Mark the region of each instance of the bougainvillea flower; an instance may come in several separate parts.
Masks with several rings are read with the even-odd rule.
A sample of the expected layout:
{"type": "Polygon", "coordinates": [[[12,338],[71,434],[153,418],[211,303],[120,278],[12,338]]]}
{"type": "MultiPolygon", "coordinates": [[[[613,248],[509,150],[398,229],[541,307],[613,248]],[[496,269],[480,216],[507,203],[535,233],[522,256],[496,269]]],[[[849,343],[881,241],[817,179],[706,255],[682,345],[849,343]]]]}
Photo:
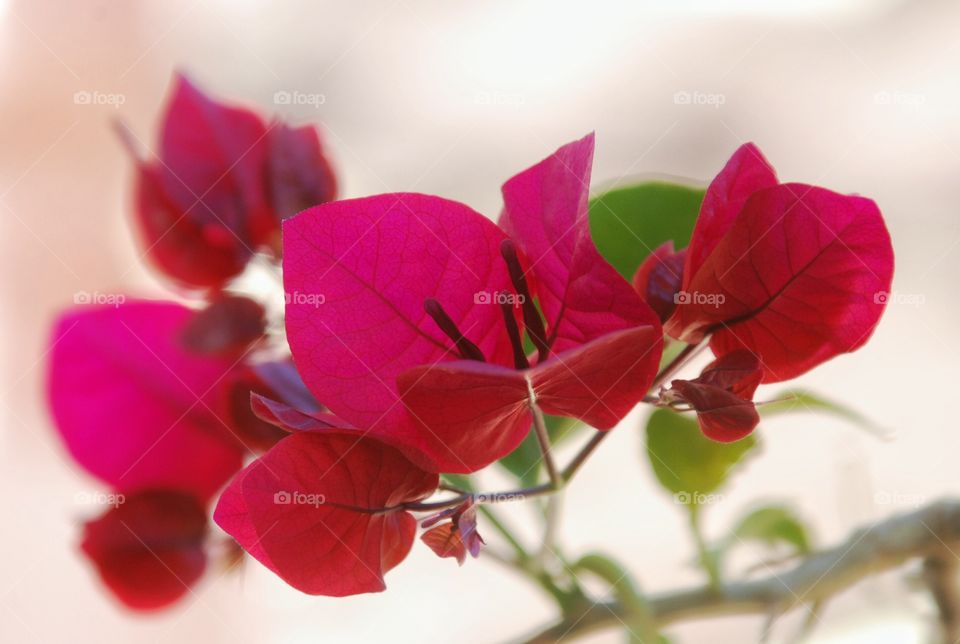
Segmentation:
{"type": "Polygon", "coordinates": [[[558,352],[587,343],[608,333],[643,325],[659,326],[653,311],[638,298],[629,285],[599,253],[591,238],[588,207],[589,187],[594,149],[594,135],[590,134],[580,140],[564,145],[544,160],[510,179],[503,185],[504,209],[499,222],[529,259],[537,284],[535,293],[543,311],[549,337],[554,340],[553,351],[558,352]]]}
{"type": "Polygon", "coordinates": [[[252,412],[262,421],[281,429],[286,433],[335,428],[349,428],[345,422],[333,415],[322,411],[305,411],[263,395],[254,393],[250,396],[249,405],[252,412]]]}
{"type": "Polygon", "coordinates": [[[349,425],[325,412],[303,383],[292,362],[288,359],[250,364],[239,364],[232,375],[224,381],[228,397],[227,422],[241,443],[250,450],[259,453],[265,452],[294,429],[283,423],[283,417],[314,414],[327,420],[323,427],[345,427],[349,425]]]}
{"type": "Polygon", "coordinates": [[[178,340],[195,311],[171,302],[129,301],[120,305],[76,308],[63,314],[57,322],[51,342],[51,358],[48,385],[49,402],[59,433],[76,462],[112,487],[125,492],[146,488],[161,488],[184,491],[204,500],[209,497],[241,467],[243,447],[225,425],[227,398],[223,385],[234,371],[234,361],[188,353],[178,340]]]}
{"type": "MultiPolygon", "coordinates": [[[[158,158],[147,160],[136,158],[138,173],[135,222],[148,257],[163,273],[187,285],[197,287],[218,287],[241,272],[257,248],[276,249],[281,218],[294,214],[297,209],[335,197],[336,183],[315,128],[291,128],[279,122],[268,127],[262,118],[250,110],[213,101],[183,76],[177,75],[162,126],[158,158]]],[[[127,137],[126,142],[136,157],[136,148],[127,137]]]]}
{"type": "Polygon", "coordinates": [[[267,422],[251,408],[251,399],[261,396],[273,396],[277,395],[252,368],[240,368],[226,383],[228,402],[226,420],[242,444],[258,454],[266,451],[287,435],[287,431],[278,427],[276,423],[267,422]]]}
{"type": "Polygon", "coordinates": [[[268,137],[268,164],[271,207],[281,220],[289,217],[309,207],[335,200],[337,193],[337,180],[332,168],[324,153],[323,146],[316,128],[309,126],[293,128],[279,121],[272,124],[268,137]]]}
{"type": "Polygon", "coordinates": [[[475,505],[469,500],[458,506],[444,510],[424,520],[421,526],[428,530],[421,535],[421,540],[436,554],[442,558],[455,558],[460,566],[464,565],[468,552],[472,557],[477,558],[485,542],[477,531],[475,505]]]}
{"type": "Polygon", "coordinates": [[[261,304],[247,297],[220,293],[212,298],[205,308],[197,313],[184,328],[180,338],[185,347],[193,353],[229,356],[241,356],[263,338],[266,328],[265,309],[261,304]]]}
{"type": "Polygon", "coordinates": [[[295,362],[309,388],[334,414],[398,447],[425,469],[449,472],[472,472],[511,452],[530,430],[534,401],[546,413],[575,416],[603,430],[614,426],[645,394],[658,366],[662,343],[658,319],[625,280],[599,256],[590,238],[586,205],[593,140],[589,137],[570,145],[508,182],[504,189],[506,208],[502,221],[514,237],[464,205],[427,195],[396,194],[330,203],[304,212],[284,224],[284,268],[287,334],[295,362]],[[537,349],[535,357],[524,355],[523,331],[537,349]]]}
{"type": "Polygon", "coordinates": [[[748,144],[740,148],[708,188],[687,253],[676,310],[664,326],[671,336],[693,344],[709,336],[711,349],[719,356],[743,347],[759,357],[765,383],[790,379],[841,353],[853,351],[866,342],[880,318],[886,302],[876,294],[889,291],[893,269],[893,256],[890,238],[875,202],[862,197],[841,195],[819,187],[793,183],[781,184],[755,146],[748,144]]]}
{"type": "Polygon", "coordinates": [[[699,424],[703,432],[707,437],[720,442],[730,442],[738,440],[750,434],[759,422],[759,416],[752,401],[754,393],[762,378],[762,367],[757,357],[747,350],[736,350],[719,358],[705,368],[698,377],[692,380],[672,380],[670,389],[661,393],[661,399],[670,403],[684,403],[696,411],[699,424]]]}
{"type": "Polygon", "coordinates": [[[653,251],[639,266],[632,280],[633,286],[647,304],[655,311],[662,323],[670,318],[676,307],[676,294],[680,291],[686,254],[686,249],[675,251],[673,241],[668,241],[653,251]]]}
{"type": "Polygon", "coordinates": [[[169,490],[143,490],[122,497],[122,502],[96,519],[88,522],[84,526],[81,550],[92,561],[104,583],[123,604],[137,610],[151,610],[165,607],[179,600],[202,575],[207,563],[204,541],[207,533],[207,515],[203,504],[193,496],[169,490]]]}
{"type": "Polygon", "coordinates": [[[235,477],[219,500],[214,516],[216,523],[239,542],[245,550],[296,589],[311,594],[339,596],[382,591],[385,587],[383,575],[402,561],[409,552],[416,534],[416,520],[403,506],[431,495],[438,487],[438,476],[419,469],[396,449],[354,430],[329,429],[292,433],[235,477]]]}
{"type": "Polygon", "coordinates": [[[220,225],[201,225],[188,216],[185,207],[175,202],[164,190],[161,177],[162,167],[152,164],[138,163],[135,193],[135,226],[147,259],[155,268],[174,280],[192,287],[217,287],[242,272],[252,253],[220,225]]]}
{"type": "Polygon", "coordinates": [[[288,359],[256,363],[250,366],[261,382],[265,384],[272,393],[273,397],[299,410],[310,412],[322,411],[322,407],[304,383],[292,360],[288,359]]]}

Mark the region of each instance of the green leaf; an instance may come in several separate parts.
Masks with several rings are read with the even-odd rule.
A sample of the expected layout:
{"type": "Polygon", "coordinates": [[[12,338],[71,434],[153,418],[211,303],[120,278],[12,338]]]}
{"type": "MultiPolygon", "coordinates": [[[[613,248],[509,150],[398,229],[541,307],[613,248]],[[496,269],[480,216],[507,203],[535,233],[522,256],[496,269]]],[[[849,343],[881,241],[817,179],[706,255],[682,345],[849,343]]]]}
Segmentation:
{"type": "Polygon", "coordinates": [[[667,409],[657,409],[648,419],[646,429],[648,456],[657,479],[665,489],[674,494],[676,501],[689,506],[701,504],[705,501],[704,496],[711,494],[723,485],[732,469],[744,459],[756,446],[756,440],[753,434],[733,443],[717,443],[703,436],[695,419],[667,409]]]}
{"type": "MultiPolygon", "coordinates": [[[[512,452],[497,462],[516,478],[523,488],[537,484],[542,467],[540,448],[535,433],[531,430],[522,443],[512,452]]],[[[546,423],[552,446],[558,445],[573,435],[583,425],[575,419],[555,416],[545,416],[546,423]]]]}
{"type": "Polygon", "coordinates": [[[580,558],[572,567],[575,573],[590,572],[608,584],[615,598],[626,610],[626,627],[629,632],[631,642],[655,642],[660,639],[649,606],[637,587],[629,571],[607,556],[599,553],[590,553],[580,558]]]}
{"type": "Polygon", "coordinates": [[[707,575],[710,588],[719,591],[722,587],[722,578],[721,574],[719,550],[708,547],[701,525],[701,511],[702,506],[695,503],[689,503],[685,505],[688,511],[689,526],[697,551],[697,563],[707,575]]]}
{"type": "Polygon", "coordinates": [[[704,194],[705,189],[659,180],[653,180],[601,193],[590,202],[590,218],[592,237],[600,253],[628,280],[632,278],[637,268],[650,252],[665,242],[673,240],[676,250],[685,247],[689,242],[704,194]]]}
{"type": "Polygon", "coordinates": [[[440,475],[443,481],[450,485],[469,492],[475,491],[475,487],[472,480],[469,475],[448,473],[440,475]]]}
{"type": "Polygon", "coordinates": [[[809,391],[796,389],[784,391],[773,397],[773,402],[758,405],[757,409],[763,419],[786,413],[795,412],[822,412],[830,414],[847,421],[881,438],[889,438],[892,432],[878,425],[860,413],[840,403],[822,397],[809,391]]]}
{"type": "Polygon", "coordinates": [[[789,546],[798,554],[807,554],[811,548],[811,544],[807,529],[801,520],[790,508],[780,505],[772,505],[759,508],[744,516],[737,524],[733,531],[730,540],[731,545],[744,541],[758,541],[770,546],[785,544],[789,546]]]}
{"type": "Polygon", "coordinates": [[[678,358],[681,353],[688,345],[682,342],[671,340],[666,335],[665,337],[664,347],[659,366],[658,372],[661,371],[669,365],[673,363],[674,360],[678,358]]]}
{"type": "Polygon", "coordinates": [[[727,537],[709,551],[715,565],[719,571],[730,552],[737,547],[748,542],[759,542],[769,547],[784,545],[790,549],[792,554],[805,555],[812,551],[811,540],[807,527],[792,509],[782,505],[768,505],[756,509],[741,518],[727,537]]]}

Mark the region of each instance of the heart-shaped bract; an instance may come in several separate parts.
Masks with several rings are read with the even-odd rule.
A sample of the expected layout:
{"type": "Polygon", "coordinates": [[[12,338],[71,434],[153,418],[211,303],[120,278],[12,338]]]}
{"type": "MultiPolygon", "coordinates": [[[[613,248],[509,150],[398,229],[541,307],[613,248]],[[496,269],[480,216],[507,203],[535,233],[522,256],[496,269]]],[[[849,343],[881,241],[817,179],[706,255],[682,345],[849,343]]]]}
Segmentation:
{"type": "Polygon", "coordinates": [[[306,593],[334,596],[383,591],[383,575],[405,558],[414,540],[417,520],[402,507],[432,494],[438,486],[438,476],[419,469],[395,449],[356,430],[327,429],[293,433],[248,466],[229,485],[220,498],[214,516],[216,522],[260,562],[292,586],[306,593]]]}
{"type": "Polygon", "coordinates": [[[664,327],[671,336],[692,344],[710,336],[710,346],[718,357],[738,349],[747,349],[761,360],[764,383],[792,379],[840,353],[853,351],[863,345],[874,330],[885,307],[893,271],[893,254],[889,236],[876,203],[863,197],[841,195],[819,187],[795,183],[779,184],[767,161],[751,143],[740,148],[708,189],[686,257],[678,305],[664,327]]]}

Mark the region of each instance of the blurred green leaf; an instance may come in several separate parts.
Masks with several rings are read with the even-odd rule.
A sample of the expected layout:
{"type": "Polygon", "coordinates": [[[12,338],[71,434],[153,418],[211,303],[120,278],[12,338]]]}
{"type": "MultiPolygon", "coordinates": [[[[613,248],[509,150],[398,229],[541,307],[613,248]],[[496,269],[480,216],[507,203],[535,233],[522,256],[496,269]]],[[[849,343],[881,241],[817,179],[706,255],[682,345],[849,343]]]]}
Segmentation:
{"type": "Polygon", "coordinates": [[[685,343],[679,341],[671,340],[669,337],[665,336],[664,348],[661,358],[658,372],[662,370],[673,362],[687,346],[685,343]]]}
{"type": "Polygon", "coordinates": [[[656,477],[663,487],[674,494],[676,501],[690,506],[702,503],[704,496],[712,493],[723,485],[732,469],[757,446],[754,434],[734,443],[718,443],[703,436],[695,419],[667,409],[658,409],[652,413],[647,422],[646,431],[648,456],[656,477]]]}
{"type": "MultiPolygon", "coordinates": [[[[531,430],[522,443],[512,452],[497,462],[515,477],[523,488],[537,484],[542,466],[540,448],[535,433],[531,430]]],[[[570,418],[553,416],[544,416],[551,441],[551,445],[556,446],[575,434],[577,429],[584,427],[578,420],[570,418]]]]}
{"type": "Polygon", "coordinates": [[[452,474],[448,473],[441,476],[442,480],[448,484],[457,488],[470,492],[476,491],[472,480],[469,475],[459,474],[452,474]]]}
{"type": "Polygon", "coordinates": [[[758,405],[757,409],[763,419],[790,412],[822,412],[830,414],[847,421],[881,438],[889,438],[891,432],[875,423],[860,413],[840,403],[825,398],[809,391],[795,389],[781,392],[773,397],[773,402],[758,405]]]}
{"type": "Polygon", "coordinates": [[[716,546],[710,549],[710,555],[718,571],[733,548],[748,542],[758,542],[769,547],[783,545],[789,548],[792,554],[803,555],[810,553],[812,542],[807,527],[799,516],[791,509],[782,505],[769,505],[757,508],[741,518],[728,536],[716,546]]]}
{"type": "Polygon", "coordinates": [[[785,544],[789,546],[798,554],[805,554],[810,552],[811,546],[807,529],[803,522],[790,508],[780,505],[773,505],[758,508],[743,517],[734,528],[730,539],[731,545],[744,541],[758,541],[770,546],[785,544]]]}
{"type": "Polygon", "coordinates": [[[650,252],[665,242],[673,240],[678,250],[688,244],[705,190],[701,188],[658,180],[653,180],[601,193],[590,201],[590,218],[592,237],[600,253],[628,280],[632,278],[637,268],[650,252]]]}

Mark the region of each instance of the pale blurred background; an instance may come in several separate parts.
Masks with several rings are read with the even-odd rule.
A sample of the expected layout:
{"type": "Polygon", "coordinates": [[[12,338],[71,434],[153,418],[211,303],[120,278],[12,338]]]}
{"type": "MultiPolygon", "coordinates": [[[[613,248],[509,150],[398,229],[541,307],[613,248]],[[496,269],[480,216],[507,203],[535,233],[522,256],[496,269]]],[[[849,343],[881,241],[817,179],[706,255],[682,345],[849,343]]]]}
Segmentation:
{"type": "MultiPolygon", "coordinates": [[[[960,437],[952,407],[957,397],[960,148],[960,3],[942,1],[570,2],[340,2],[258,0],[108,1],[0,0],[0,310],[2,443],[0,477],[7,509],[0,536],[0,642],[364,642],[501,641],[527,632],[552,616],[552,608],[528,584],[490,561],[470,561],[461,569],[419,547],[389,578],[385,594],[336,600],[299,595],[257,565],[223,579],[215,569],[181,607],[151,618],[126,614],[101,589],[89,566],[76,554],[77,522],[98,511],[77,501],[99,484],[73,469],[55,438],[40,394],[49,319],[79,291],[165,293],[139,261],[126,219],[130,196],[130,166],[108,126],[118,116],[151,143],[172,70],[183,69],[208,91],[297,120],[322,123],[347,196],[411,189],[459,199],[492,216],[498,212],[501,181],[568,141],[597,130],[596,185],[651,171],[709,180],[741,141],[756,141],[784,177],[871,196],[886,214],[897,254],[896,297],[870,344],[803,377],[799,384],[851,404],[897,434],[886,443],[835,419],[793,415],[762,427],[763,455],[749,463],[705,517],[707,532],[718,538],[744,508],[761,500],[790,500],[813,524],[819,544],[832,545],[858,524],[960,491],[957,460],[960,437]],[[318,96],[313,105],[274,105],[278,90],[318,96]],[[76,91],[113,96],[118,106],[75,103],[76,91]],[[714,97],[713,104],[677,104],[677,91],[714,97]]],[[[657,488],[643,455],[638,416],[627,419],[566,494],[563,539],[573,554],[602,546],[629,564],[647,590],[665,590],[700,582],[680,509],[657,488]]],[[[814,642],[923,642],[932,606],[897,573],[862,584],[825,607],[814,642]]],[[[678,642],[756,642],[764,623],[760,617],[719,619],[667,629],[678,642]]],[[[796,616],[779,624],[771,640],[784,642],[799,625],[796,616]]],[[[590,641],[623,641],[622,633],[604,633],[590,641]]]]}

